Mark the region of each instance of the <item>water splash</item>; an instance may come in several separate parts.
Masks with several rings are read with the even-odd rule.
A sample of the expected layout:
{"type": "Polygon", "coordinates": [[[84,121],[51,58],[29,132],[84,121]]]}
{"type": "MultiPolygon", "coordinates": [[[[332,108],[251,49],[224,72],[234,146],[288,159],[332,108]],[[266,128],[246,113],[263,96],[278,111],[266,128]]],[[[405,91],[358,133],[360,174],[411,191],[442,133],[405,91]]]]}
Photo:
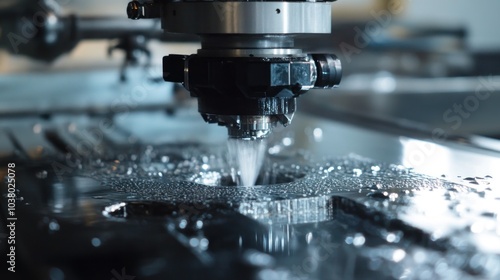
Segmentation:
{"type": "MultiPolygon", "coordinates": [[[[238,245],[242,251],[258,248],[265,255],[254,257],[250,254],[246,263],[257,266],[259,258],[270,256],[282,267],[298,267],[300,272],[291,271],[288,278],[311,279],[324,279],[326,275],[335,275],[344,279],[372,278],[395,279],[472,279],[474,275],[481,279],[496,279],[500,276],[499,207],[500,192],[490,176],[474,177],[464,176],[460,184],[415,173],[403,166],[375,162],[353,155],[347,157],[315,159],[304,153],[277,152],[269,154],[254,187],[237,187],[232,180],[233,169],[241,167],[239,162],[227,163],[227,146],[178,145],[165,147],[148,147],[108,158],[88,161],[89,167],[79,171],[84,176],[97,179],[108,192],[102,191],[88,193],[95,205],[104,206],[103,216],[107,219],[130,219],[132,226],[138,217],[153,227],[157,221],[161,222],[169,235],[207,266],[220,259],[214,253],[238,245]],[[248,218],[238,232],[227,219],[233,217],[237,219],[248,218]],[[220,241],[220,232],[232,236],[226,248],[220,241]],[[304,266],[303,260],[312,260],[316,271],[310,270],[311,266],[304,266]],[[230,226],[221,230],[221,221],[230,226]],[[274,176],[278,179],[269,181],[263,178],[274,176]]],[[[100,245],[93,232],[84,242],[90,246],[100,245]]],[[[48,220],[44,226],[53,234],[57,234],[57,225],[48,220]]],[[[264,268],[271,273],[279,273],[273,268],[264,268]]],[[[239,151],[236,143],[234,149],[236,157],[239,151]]],[[[69,213],[65,206],[64,216],[69,213]]]]}
{"type": "Polygon", "coordinates": [[[228,142],[229,155],[230,159],[229,159],[239,172],[239,180],[233,180],[239,183],[237,184],[244,186],[254,186],[264,161],[267,144],[265,140],[261,139],[251,140],[233,139],[229,139],[228,142]]]}

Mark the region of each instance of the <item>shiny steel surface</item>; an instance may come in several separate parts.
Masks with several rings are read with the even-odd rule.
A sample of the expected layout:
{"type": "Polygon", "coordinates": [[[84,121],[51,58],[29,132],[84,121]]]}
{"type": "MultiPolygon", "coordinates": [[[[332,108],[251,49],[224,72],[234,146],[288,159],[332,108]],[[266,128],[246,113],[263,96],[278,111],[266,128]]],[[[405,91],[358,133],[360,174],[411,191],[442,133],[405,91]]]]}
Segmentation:
{"type": "Polygon", "coordinates": [[[198,50],[198,55],[217,57],[240,57],[238,56],[246,57],[250,56],[261,57],[297,56],[304,56],[307,54],[303,54],[301,49],[295,48],[294,38],[295,36],[287,34],[283,35],[254,35],[244,34],[240,35],[226,34],[221,34],[217,35],[211,34],[203,36],[201,42],[202,48],[198,50]]]}
{"type": "Polygon", "coordinates": [[[285,48],[278,48],[274,49],[270,48],[260,49],[256,48],[254,49],[203,49],[199,49],[197,53],[202,56],[215,57],[268,57],[294,56],[304,56],[301,49],[285,48]]]}
{"type": "Polygon", "coordinates": [[[223,144],[226,140],[223,128],[205,125],[191,109],[179,109],[173,117],[161,111],[133,111],[101,116],[56,114],[51,119],[33,118],[12,118],[0,124],[0,152],[0,162],[15,161],[20,199],[17,203],[20,226],[15,234],[23,246],[17,260],[40,269],[19,272],[37,275],[36,279],[51,279],[54,270],[77,280],[112,275],[123,267],[128,275],[149,279],[164,279],[166,275],[178,278],[233,279],[244,273],[252,273],[251,279],[263,279],[259,275],[278,274],[287,279],[329,279],[333,276],[345,279],[371,278],[398,279],[405,275],[412,278],[430,275],[442,279],[495,279],[499,275],[500,249],[498,241],[498,178],[494,175],[500,163],[499,153],[486,152],[464,144],[446,142],[436,143],[375,128],[364,128],[300,113],[289,129],[278,130],[269,140],[267,172],[290,179],[252,187],[239,187],[223,184],[231,167],[224,159],[223,144]],[[414,152],[426,148],[426,162],[415,161],[414,152]],[[89,270],[85,263],[94,263],[96,259],[100,260],[98,267],[89,270]],[[111,121],[112,125],[102,126],[103,120],[111,121]],[[316,270],[302,264],[312,262],[316,270]]]}
{"type": "Polygon", "coordinates": [[[237,127],[233,126],[228,126],[228,134],[230,138],[250,139],[255,138],[259,139],[260,138],[266,137],[270,134],[272,129],[276,124],[277,121],[273,122],[272,117],[268,116],[237,116],[238,122],[237,127]]]}
{"type": "Polygon", "coordinates": [[[217,123],[226,126],[228,130],[228,135],[230,138],[247,139],[260,139],[269,136],[273,128],[277,125],[278,121],[277,117],[271,116],[267,116],[257,115],[253,116],[243,115],[233,115],[235,116],[227,115],[212,115],[208,114],[203,116],[205,120],[210,123],[217,123]]]}
{"type": "Polygon", "coordinates": [[[312,33],[331,33],[331,3],[309,2],[217,2],[171,2],[165,5],[162,21],[162,28],[169,32],[180,33],[209,34],[289,34],[312,33]]]}

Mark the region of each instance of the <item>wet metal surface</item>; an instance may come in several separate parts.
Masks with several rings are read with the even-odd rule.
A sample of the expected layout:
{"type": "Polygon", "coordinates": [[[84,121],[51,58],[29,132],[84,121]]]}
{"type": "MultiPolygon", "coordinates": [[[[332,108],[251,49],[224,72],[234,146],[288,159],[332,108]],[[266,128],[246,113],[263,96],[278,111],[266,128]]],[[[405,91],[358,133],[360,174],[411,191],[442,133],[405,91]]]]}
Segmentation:
{"type": "MultiPolygon", "coordinates": [[[[494,279],[500,276],[500,235],[500,223],[498,219],[500,193],[493,174],[484,169],[482,176],[437,177],[420,174],[395,161],[391,164],[355,156],[318,155],[300,150],[300,130],[278,132],[268,147],[266,160],[256,187],[236,187],[232,175],[232,166],[228,163],[226,143],[212,144],[148,144],[133,138],[134,134],[114,131],[129,140],[118,146],[105,136],[93,149],[79,150],[69,142],[81,143],[82,137],[74,127],[78,123],[65,123],[66,136],[50,140],[55,150],[68,150],[60,155],[35,161],[17,158],[17,208],[18,218],[17,239],[23,245],[18,247],[18,269],[28,277],[44,279],[110,279],[124,273],[142,279],[163,279],[167,276],[176,278],[245,279],[494,279]]],[[[311,142],[320,146],[328,136],[330,123],[320,123],[307,131],[311,142]]],[[[303,116],[305,122],[315,119],[303,116]]]]}

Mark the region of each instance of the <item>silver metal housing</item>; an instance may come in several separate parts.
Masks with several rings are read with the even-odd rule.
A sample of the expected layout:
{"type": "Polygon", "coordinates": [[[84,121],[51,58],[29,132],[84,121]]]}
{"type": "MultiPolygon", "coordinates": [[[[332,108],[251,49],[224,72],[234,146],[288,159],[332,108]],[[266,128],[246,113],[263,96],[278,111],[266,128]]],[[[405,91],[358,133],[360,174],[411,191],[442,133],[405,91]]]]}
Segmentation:
{"type": "Polygon", "coordinates": [[[263,115],[220,115],[202,114],[203,118],[209,123],[217,123],[226,126],[228,130],[228,135],[230,138],[234,138],[246,140],[252,140],[266,138],[271,132],[274,127],[279,123],[285,126],[289,125],[293,118],[293,114],[285,115],[273,115],[269,116],[263,115]]]}
{"type": "Polygon", "coordinates": [[[215,1],[213,2],[169,2],[164,5],[162,21],[162,27],[166,32],[201,34],[292,34],[325,33],[331,33],[331,3],[319,2],[223,2],[215,1]]]}

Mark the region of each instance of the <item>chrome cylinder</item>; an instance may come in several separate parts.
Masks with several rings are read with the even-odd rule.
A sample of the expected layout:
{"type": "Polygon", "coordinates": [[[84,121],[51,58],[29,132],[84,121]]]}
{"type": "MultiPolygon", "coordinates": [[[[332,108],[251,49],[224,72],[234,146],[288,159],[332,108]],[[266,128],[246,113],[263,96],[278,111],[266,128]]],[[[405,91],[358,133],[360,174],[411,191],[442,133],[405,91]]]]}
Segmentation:
{"type": "Polygon", "coordinates": [[[162,27],[167,32],[200,34],[260,34],[264,35],[273,34],[306,34],[331,33],[331,4],[323,2],[269,2],[261,1],[257,2],[209,1],[207,2],[167,2],[163,7],[162,27]]]}

